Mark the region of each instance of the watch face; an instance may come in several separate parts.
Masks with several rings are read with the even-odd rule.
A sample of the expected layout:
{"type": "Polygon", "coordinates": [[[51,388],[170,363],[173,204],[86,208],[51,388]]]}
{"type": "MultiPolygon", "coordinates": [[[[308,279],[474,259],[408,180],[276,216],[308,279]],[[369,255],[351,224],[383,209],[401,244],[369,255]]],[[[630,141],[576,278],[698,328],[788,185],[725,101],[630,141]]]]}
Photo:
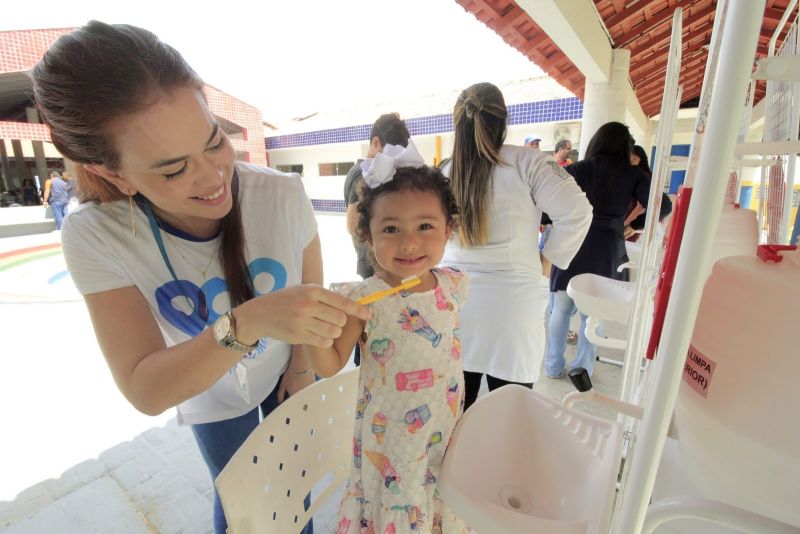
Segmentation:
{"type": "Polygon", "coordinates": [[[217,341],[221,341],[227,336],[230,331],[230,318],[226,315],[222,315],[215,321],[214,326],[214,336],[217,341]]]}

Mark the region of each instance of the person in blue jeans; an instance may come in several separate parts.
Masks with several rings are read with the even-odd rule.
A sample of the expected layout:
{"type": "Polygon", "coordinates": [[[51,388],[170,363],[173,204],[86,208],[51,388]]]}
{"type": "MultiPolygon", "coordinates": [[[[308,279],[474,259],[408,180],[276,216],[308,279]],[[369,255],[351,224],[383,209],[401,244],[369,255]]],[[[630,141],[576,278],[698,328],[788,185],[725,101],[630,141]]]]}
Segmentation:
{"type": "MultiPolygon", "coordinates": [[[[315,374],[304,346],[330,347],[351,314],[369,320],[369,309],[323,287],[321,248],[313,209],[299,178],[235,159],[235,150],[205,98],[203,82],[179,54],[147,30],[128,25],[92,22],[58,38],[32,71],[33,90],[40,117],[50,129],[52,142],[74,170],[84,202],[66,218],[61,234],[64,257],[73,282],[84,297],[102,353],[121,392],[136,409],[153,416],[175,407],[179,425],[190,425],[213,480],[252,431],[281,401],[315,382],[315,374]]],[[[225,534],[227,521],[215,490],[213,522],[216,533],[225,534]]]]}
{"type": "Polygon", "coordinates": [[[71,191],[74,186],[70,181],[64,179],[57,171],[53,171],[45,184],[44,199],[44,206],[50,206],[54,215],[57,231],[62,228],[63,221],[68,212],[68,207],[71,191]]]}
{"type": "MultiPolygon", "coordinates": [[[[564,357],[566,337],[571,316],[576,312],[575,304],[566,291],[569,281],[576,275],[590,273],[618,280],[627,280],[627,272],[617,273],[617,267],[627,261],[624,233],[624,221],[633,199],[646,208],[649,197],[650,179],[639,168],[631,165],[630,158],[634,143],[627,126],[617,122],[609,122],[600,127],[588,144],[586,158],[565,168],[584,192],[593,209],[592,223],[583,243],[568,267],[563,269],[553,265],[550,276],[550,315],[544,364],[546,376],[559,379],[564,375],[566,364],[564,357]]],[[[591,374],[595,359],[595,347],[585,337],[586,316],[581,314],[581,325],[578,332],[577,355],[570,368],[584,367],[591,374]]],[[[671,212],[671,202],[666,195],[662,199],[659,219],[671,212]]]]}
{"type": "MultiPolygon", "coordinates": [[[[564,375],[565,363],[564,356],[571,318],[577,311],[575,304],[565,291],[550,292],[549,310],[551,315],[548,327],[547,347],[545,357],[545,374],[551,378],[559,378],[564,375]]],[[[577,334],[577,352],[575,360],[571,363],[571,368],[584,367],[591,376],[595,359],[595,347],[586,337],[585,332],[587,316],[580,313],[580,323],[577,334]]]]}

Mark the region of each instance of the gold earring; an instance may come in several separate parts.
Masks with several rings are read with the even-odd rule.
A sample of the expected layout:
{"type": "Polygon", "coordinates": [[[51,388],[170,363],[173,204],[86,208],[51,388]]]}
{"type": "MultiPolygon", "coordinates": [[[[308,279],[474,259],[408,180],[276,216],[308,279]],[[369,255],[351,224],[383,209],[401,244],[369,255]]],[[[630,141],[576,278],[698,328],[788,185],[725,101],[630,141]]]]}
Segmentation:
{"type": "Polygon", "coordinates": [[[132,196],[133,195],[129,194],[129,205],[130,209],[131,221],[133,236],[136,237],[135,218],[134,208],[133,201],[132,196]]]}

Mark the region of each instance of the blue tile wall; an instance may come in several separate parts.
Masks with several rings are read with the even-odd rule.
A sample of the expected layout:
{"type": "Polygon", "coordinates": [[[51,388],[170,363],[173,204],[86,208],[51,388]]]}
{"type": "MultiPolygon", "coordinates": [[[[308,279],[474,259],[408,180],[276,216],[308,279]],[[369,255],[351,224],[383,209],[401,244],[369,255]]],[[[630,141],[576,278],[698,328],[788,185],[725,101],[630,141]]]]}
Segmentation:
{"type": "MultiPolygon", "coordinates": [[[[530,124],[560,121],[576,120],[582,117],[583,103],[575,97],[544,101],[515,104],[507,107],[510,125],[530,124]]],[[[367,125],[352,126],[265,138],[266,150],[358,141],[368,141],[372,125],[367,125]]],[[[405,121],[412,136],[449,132],[453,130],[452,117],[451,113],[431,116],[412,118],[405,121]]]]}
{"type": "Polygon", "coordinates": [[[346,205],[344,200],[328,199],[311,199],[312,206],[315,212],[338,212],[342,213],[346,212],[346,205]]]}

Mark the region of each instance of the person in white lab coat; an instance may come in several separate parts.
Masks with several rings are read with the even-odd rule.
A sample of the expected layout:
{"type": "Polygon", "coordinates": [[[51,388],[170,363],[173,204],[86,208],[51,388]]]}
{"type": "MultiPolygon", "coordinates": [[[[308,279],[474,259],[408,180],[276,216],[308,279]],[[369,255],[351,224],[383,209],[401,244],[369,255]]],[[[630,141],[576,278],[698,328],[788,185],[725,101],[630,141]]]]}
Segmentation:
{"type": "Polygon", "coordinates": [[[460,212],[460,226],[448,243],[442,263],[470,273],[471,279],[470,299],[462,310],[460,330],[465,378],[465,410],[476,400],[482,375],[486,374],[490,391],[513,382],[529,387],[538,380],[545,349],[544,317],[549,291],[547,278],[543,276],[537,245],[537,233],[542,212],[546,212],[553,221],[553,231],[542,252],[555,266],[567,267],[581,245],[592,221],[592,207],[574,179],[549,156],[539,151],[505,144],[507,112],[502,93],[491,83],[479,83],[465,89],[458,97],[453,114],[455,140],[451,163],[444,170],[450,179],[460,212]]]}

